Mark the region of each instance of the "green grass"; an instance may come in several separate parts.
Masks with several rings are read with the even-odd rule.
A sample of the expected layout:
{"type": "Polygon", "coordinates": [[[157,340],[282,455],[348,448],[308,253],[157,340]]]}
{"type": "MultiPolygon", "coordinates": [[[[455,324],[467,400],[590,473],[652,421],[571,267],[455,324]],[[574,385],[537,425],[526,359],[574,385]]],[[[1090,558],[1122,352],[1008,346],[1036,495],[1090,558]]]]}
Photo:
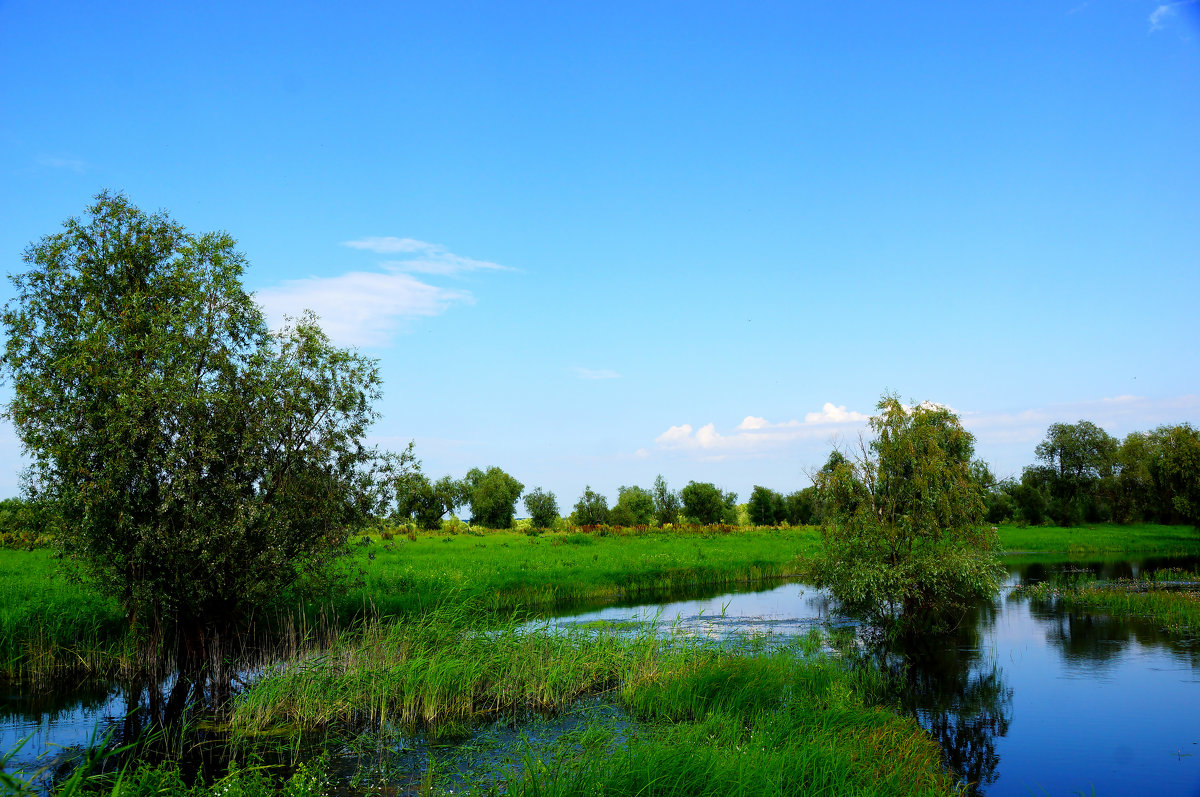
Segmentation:
{"type": "Polygon", "coordinates": [[[1149,524],[1094,524],[1080,527],[1034,526],[1022,528],[1010,525],[998,526],[1002,550],[1011,553],[1050,553],[1067,555],[1071,557],[1098,554],[1141,554],[1174,555],[1200,554],[1200,531],[1190,526],[1179,525],[1173,526],[1149,524]]]}
{"type": "Polygon", "coordinates": [[[477,531],[455,534],[417,532],[415,541],[399,534],[389,541],[373,535],[368,545],[359,545],[352,564],[363,572],[363,586],[350,592],[336,604],[339,616],[348,616],[370,604],[379,615],[415,613],[441,603],[451,595],[479,596],[490,609],[498,611],[556,609],[592,602],[634,598],[674,590],[732,585],[797,575],[802,560],[820,549],[819,532],[811,526],[794,529],[700,530],[652,530],[600,536],[576,532],[555,532],[534,536],[513,531],[477,531]]]}
{"type": "Polygon", "coordinates": [[[911,718],[902,718],[875,701],[885,691],[875,670],[846,668],[819,652],[821,639],[816,633],[790,647],[750,656],[738,649],[688,640],[661,640],[647,628],[636,634],[532,631],[513,624],[483,633],[467,611],[435,612],[417,623],[382,623],[343,638],[326,653],[294,662],[258,682],[239,700],[231,722],[243,734],[402,724],[439,733],[459,733],[480,720],[558,710],[584,695],[602,693],[623,707],[637,723],[628,740],[618,747],[606,743],[606,734],[594,727],[549,752],[530,749],[523,766],[492,787],[504,793],[527,795],[639,794],[677,795],[904,794],[957,794],[962,790],[955,778],[942,772],[940,748],[911,718]]]}
{"type": "Polygon", "coordinates": [[[18,551],[0,548],[0,675],[19,673],[41,674],[56,673],[72,677],[81,673],[102,675],[115,672],[127,654],[126,625],[117,605],[94,591],[69,579],[49,550],[18,551]]]}
{"type": "MultiPolygon", "coordinates": [[[[517,531],[415,532],[412,539],[402,533],[354,538],[353,554],[345,563],[349,578],[358,585],[316,600],[284,602],[280,624],[289,637],[326,639],[364,619],[381,616],[416,616],[449,600],[470,601],[500,615],[520,610],[548,612],[588,603],[651,597],[683,589],[724,588],[797,575],[802,559],[818,550],[820,534],[812,527],[795,529],[702,530],[652,530],[602,535],[563,531],[534,536],[517,531]]],[[[48,550],[21,551],[0,549],[0,679],[70,677],[110,674],[130,660],[125,626],[115,604],[85,587],[69,582],[48,550]]]]}
{"type": "MultiPolygon", "coordinates": [[[[677,529],[598,534],[553,532],[531,537],[527,532],[462,529],[456,532],[417,532],[355,538],[354,553],[344,566],[358,585],[307,603],[296,600],[284,603],[282,627],[294,638],[327,638],[365,618],[381,616],[416,616],[450,599],[474,600],[498,615],[520,610],[546,613],[617,600],[652,600],[681,590],[720,589],[803,574],[805,561],[820,550],[820,535],[813,526],[790,529],[677,529]]],[[[131,659],[126,630],[116,606],[86,587],[69,582],[48,550],[25,551],[0,549],[0,679],[111,674],[131,659]]],[[[1099,525],[1077,528],[1001,526],[999,532],[1003,548],[1025,556],[1062,557],[1200,553],[1200,533],[1187,526],[1099,525]]]]}
{"type": "Polygon", "coordinates": [[[1022,588],[1022,592],[1035,600],[1058,602],[1070,610],[1083,610],[1116,616],[1140,618],[1154,623],[1171,633],[1190,634],[1200,632],[1200,588],[1193,586],[1181,588],[1171,586],[1171,582],[1200,582],[1200,573],[1171,569],[1158,571],[1144,578],[1111,582],[1099,582],[1090,578],[1056,582],[1046,582],[1022,588]]]}

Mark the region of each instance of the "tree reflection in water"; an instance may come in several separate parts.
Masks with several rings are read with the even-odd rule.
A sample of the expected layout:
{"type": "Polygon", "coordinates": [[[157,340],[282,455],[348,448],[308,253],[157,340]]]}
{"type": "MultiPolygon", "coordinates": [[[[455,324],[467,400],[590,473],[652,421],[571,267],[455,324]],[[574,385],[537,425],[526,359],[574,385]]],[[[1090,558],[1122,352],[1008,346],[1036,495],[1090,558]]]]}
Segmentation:
{"type": "Polygon", "coordinates": [[[982,794],[986,786],[996,780],[1000,759],[996,749],[996,739],[1007,735],[1012,717],[1013,693],[1005,681],[1002,667],[980,655],[980,628],[992,624],[998,608],[989,603],[967,614],[951,641],[943,637],[919,638],[875,644],[870,648],[872,658],[883,670],[896,700],[904,711],[915,717],[942,747],[946,765],[968,783],[971,794],[982,794]]]}

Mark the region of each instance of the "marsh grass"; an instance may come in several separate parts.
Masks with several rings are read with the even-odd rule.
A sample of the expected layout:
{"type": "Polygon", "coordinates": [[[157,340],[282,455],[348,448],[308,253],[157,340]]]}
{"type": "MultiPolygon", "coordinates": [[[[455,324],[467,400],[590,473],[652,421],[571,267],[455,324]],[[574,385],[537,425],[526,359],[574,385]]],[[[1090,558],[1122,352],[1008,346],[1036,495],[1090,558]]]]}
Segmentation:
{"type": "Polygon", "coordinates": [[[480,780],[484,792],[532,795],[603,794],[948,794],[960,791],[956,778],[942,771],[940,748],[912,719],[899,717],[878,699],[887,692],[877,670],[848,666],[824,653],[824,638],[818,633],[767,648],[671,636],[657,626],[555,629],[511,623],[480,631],[479,616],[470,609],[444,607],[415,622],[375,623],[342,639],[319,655],[310,655],[267,674],[238,700],[230,724],[241,734],[329,730],[397,726],[423,730],[432,739],[465,734],[482,722],[558,713],[588,695],[619,704],[636,723],[618,745],[611,729],[594,725],[565,736],[548,750],[530,747],[520,766],[480,780]]]}
{"type": "Polygon", "coordinates": [[[744,656],[728,651],[703,650],[685,666],[665,668],[652,677],[626,682],[619,691],[622,704],[639,722],[638,731],[618,750],[584,748],[581,753],[528,755],[522,767],[505,781],[505,793],[519,795],[653,794],[657,795],[956,794],[963,790],[956,777],[943,771],[940,748],[912,721],[870,701],[884,690],[875,670],[843,668],[834,660],[815,654],[816,635],[797,642],[797,650],[779,650],[766,655],[744,656]]]}
{"type": "Polygon", "coordinates": [[[510,621],[497,627],[478,622],[484,615],[475,607],[442,607],[419,618],[401,622],[372,621],[361,629],[343,635],[321,652],[304,655],[269,672],[237,700],[230,720],[233,727],[243,733],[263,732],[284,725],[303,731],[332,727],[380,727],[393,724],[445,733],[497,716],[516,717],[532,712],[543,713],[559,710],[582,695],[610,691],[629,678],[647,677],[647,673],[672,665],[675,656],[645,627],[633,634],[595,629],[549,633],[510,621]]]}
{"type": "Polygon", "coordinates": [[[1171,568],[1159,570],[1141,578],[1099,581],[1089,574],[1074,574],[1054,580],[1019,588],[1018,592],[1034,600],[1058,603],[1070,610],[1084,610],[1124,617],[1139,618],[1153,622],[1170,633],[1185,634],[1200,632],[1200,573],[1171,568]]]}

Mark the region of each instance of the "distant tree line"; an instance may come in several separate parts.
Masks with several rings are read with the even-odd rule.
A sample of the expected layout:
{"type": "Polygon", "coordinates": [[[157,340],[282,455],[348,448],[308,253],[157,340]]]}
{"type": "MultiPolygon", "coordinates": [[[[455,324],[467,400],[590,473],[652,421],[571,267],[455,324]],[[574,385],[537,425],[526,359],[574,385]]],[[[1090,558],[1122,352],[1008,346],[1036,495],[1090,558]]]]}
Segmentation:
{"type": "Polygon", "coordinates": [[[991,523],[1013,521],[1035,525],[1050,522],[1066,526],[1095,522],[1189,524],[1200,526],[1200,431],[1188,424],[1162,426],[1150,432],[1133,432],[1120,441],[1090,421],[1082,420],[1074,424],[1054,423],[1035,450],[1037,463],[1025,468],[1019,478],[997,480],[982,462],[973,463],[975,476],[987,494],[987,518],[991,523]]]}
{"type": "MultiPolygon", "coordinates": [[[[470,523],[492,528],[511,528],[514,524],[518,500],[524,495],[524,505],[533,528],[553,528],[563,520],[556,494],[538,487],[525,494],[523,484],[497,466],[470,470],[461,481],[447,475],[432,482],[418,466],[398,479],[396,508],[391,519],[398,522],[410,522],[423,529],[436,529],[458,509],[470,508],[470,523]]],[[[620,486],[616,504],[610,508],[606,496],[586,487],[565,521],[572,526],[659,527],[681,523],[734,525],[738,523],[737,494],[724,491],[712,483],[692,481],[679,491],[671,490],[660,474],[651,488],[620,486]]]]}
{"type": "MultiPolygon", "coordinates": [[[[1160,427],[1150,432],[1133,432],[1121,442],[1090,421],[1082,420],[1075,424],[1053,423],[1035,450],[1037,461],[1016,478],[998,479],[986,463],[975,459],[970,465],[972,477],[985,493],[987,522],[1002,523],[1076,525],[1095,522],[1185,524],[1200,525],[1200,431],[1187,424],[1160,427]]],[[[490,528],[512,528],[521,498],[532,528],[614,526],[635,528],[687,524],[739,524],[738,496],[711,483],[692,481],[676,492],[660,474],[651,487],[620,486],[616,503],[610,507],[606,496],[587,486],[565,517],[555,494],[539,487],[526,492],[522,483],[499,467],[473,468],[460,480],[446,475],[433,481],[416,465],[396,478],[396,506],[389,520],[435,531],[461,510],[469,510],[469,523],[490,528]]],[[[786,493],[755,484],[744,508],[743,521],[755,526],[821,525],[828,513],[817,487],[811,486],[786,493]]],[[[0,546],[21,547],[40,545],[51,539],[62,519],[50,501],[12,499],[0,500],[0,546]]],[[[816,483],[848,461],[836,450],[813,476],[816,483]]]]}

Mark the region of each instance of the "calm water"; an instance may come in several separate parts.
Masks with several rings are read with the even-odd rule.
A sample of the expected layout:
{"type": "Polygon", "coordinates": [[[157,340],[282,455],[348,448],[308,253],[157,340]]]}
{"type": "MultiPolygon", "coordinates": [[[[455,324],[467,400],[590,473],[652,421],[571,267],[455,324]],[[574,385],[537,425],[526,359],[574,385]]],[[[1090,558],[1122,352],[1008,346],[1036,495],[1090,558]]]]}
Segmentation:
{"type": "MultiPolygon", "coordinates": [[[[903,705],[941,742],[949,761],[987,796],[1092,793],[1099,795],[1154,794],[1200,795],[1200,639],[1169,637],[1152,625],[1033,605],[1010,589],[1023,580],[1042,580],[1060,565],[1030,565],[1012,568],[1009,584],[991,604],[981,607],[953,640],[928,650],[910,650],[887,661],[908,686],[903,705]]],[[[733,634],[800,635],[830,619],[827,602],[822,592],[795,583],[770,589],[640,606],[612,607],[552,620],[560,625],[653,620],[678,632],[723,639],[733,634]]],[[[7,750],[27,735],[33,737],[15,759],[27,762],[42,754],[67,760],[100,727],[120,721],[126,706],[119,689],[102,688],[34,702],[18,694],[0,695],[0,750],[7,750]]],[[[1096,564],[1090,568],[1107,576],[1127,576],[1170,564],[1195,565],[1195,561],[1096,564]]]]}

